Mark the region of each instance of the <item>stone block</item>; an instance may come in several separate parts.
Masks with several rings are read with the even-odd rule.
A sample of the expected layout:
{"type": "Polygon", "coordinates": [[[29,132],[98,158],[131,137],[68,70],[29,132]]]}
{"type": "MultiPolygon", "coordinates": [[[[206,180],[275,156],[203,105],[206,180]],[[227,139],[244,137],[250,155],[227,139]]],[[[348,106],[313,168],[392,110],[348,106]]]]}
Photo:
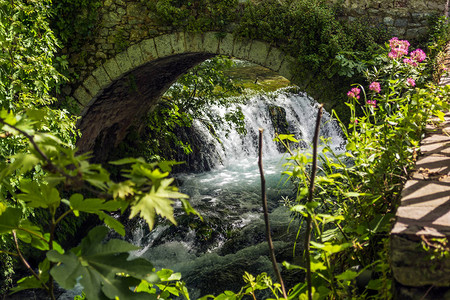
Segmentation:
{"type": "Polygon", "coordinates": [[[116,60],[117,59],[113,58],[105,62],[103,66],[104,68],[111,80],[117,80],[122,74],[121,70],[120,70],[116,60]]]}
{"type": "Polygon", "coordinates": [[[133,68],[132,62],[128,56],[127,51],[120,52],[122,53],[117,54],[115,58],[120,71],[121,71],[121,74],[124,74],[132,70],[133,68]]]}
{"type": "Polygon", "coordinates": [[[431,154],[435,154],[446,155],[450,157],[450,142],[445,142],[443,143],[429,143],[421,146],[420,148],[420,152],[427,155],[431,154]]]}
{"type": "Polygon", "coordinates": [[[88,105],[88,104],[91,100],[93,98],[89,93],[83,86],[79,86],[75,91],[73,97],[84,107],[88,105]]]}
{"type": "Polygon", "coordinates": [[[438,287],[446,287],[450,286],[450,259],[447,258],[431,260],[430,257],[431,253],[427,253],[423,248],[419,240],[411,239],[406,236],[398,235],[391,235],[391,265],[395,279],[400,283],[405,286],[422,287],[420,286],[432,285],[438,287]]]}
{"type": "Polygon", "coordinates": [[[219,49],[219,53],[223,55],[233,56],[234,37],[233,34],[231,34],[227,33],[224,37],[220,39],[219,49]]]}
{"type": "Polygon", "coordinates": [[[383,23],[388,26],[393,26],[394,24],[394,19],[391,17],[388,16],[383,18],[383,23]]]}
{"type": "Polygon", "coordinates": [[[96,79],[101,89],[103,89],[111,84],[112,81],[105,70],[103,66],[99,66],[96,70],[94,70],[92,74],[96,79]]]}
{"type": "Polygon", "coordinates": [[[185,53],[186,51],[185,37],[185,33],[183,32],[178,32],[170,35],[171,39],[172,49],[173,47],[173,52],[177,54],[185,53]]]}
{"type": "Polygon", "coordinates": [[[251,40],[243,39],[239,37],[237,37],[234,41],[233,52],[233,56],[244,60],[249,60],[250,52],[250,50],[252,42],[251,40]]]}
{"type": "Polygon", "coordinates": [[[416,169],[424,168],[425,169],[426,168],[429,173],[444,175],[448,175],[450,172],[450,157],[437,155],[428,155],[426,156],[420,157],[416,163],[416,169]]]}
{"type": "Polygon", "coordinates": [[[116,25],[120,22],[120,15],[115,12],[109,12],[109,13],[104,15],[103,17],[103,21],[102,23],[104,27],[108,28],[112,27],[116,25]]]}
{"type": "Polygon", "coordinates": [[[218,33],[216,32],[205,32],[203,38],[203,50],[208,53],[218,54],[219,52],[219,40],[218,33]]]}
{"type": "Polygon", "coordinates": [[[88,90],[91,95],[94,96],[101,90],[101,88],[96,79],[91,75],[83,82],[83,86],[88,90]]]}
{"type": "Polygon", "coordinates": [[[295,63],[295,59],[290,56],[286,55],[279,69],[278,73],[282,76],[291,81],[293,81],[293,74],[292,67],[293,67],[295,63]]]}
{"type": "Polygon", "coordinates": [[[199,33],[187,33],[185,34],[186,48],[186,52],[192,52],[190,53],[200,52],[204,52],[203,49],[203,36],[199,33]]]}
{"type": "Polygon", "coordinates": [[[397,27],[407,27],[408,25],[408,19],[406,18],[399,18],[394,21],[394,26],[397,27]]]}
{"type": "Polygon", "coordinates": [[[270,49],[270,45],[264,42],[258,41],[253,41],[252,45],[251,46],[249,56],[249,60],[260,65],[264,66],[270,49]]]}
{"type": "Polygon", "coordinates": [[[128,56],[130,60],[133,67],[134,68],[141,66],[145,61],[143,55],[142,56],[142,51],[139,45],[140,44],[136,44],[131,46],[127,49],[128,56]]]}
{"type": "Polygon", "coordinates": [[[145,63],[146,62],[156,59],[157,58],[158,58],[154,40],[152,37],[152,39],[148,39],[144,40],[139,44],[142,51],[142,55],[145,63]]]}
{"type": "Polygon", "coordinates": [[[171,35],[162,35],[154,38],[157,53],[159,58],[169,56],[173,54],[174,52],[172,46],[171,35]]]}
{"type": "Polygon", "coordinates": [[[286,54],[277,48],[273,47],[271,47],[266,60],[265,66],[272,70],[276,72],[278,72],[280,68],[284,58],[286,54]]]}

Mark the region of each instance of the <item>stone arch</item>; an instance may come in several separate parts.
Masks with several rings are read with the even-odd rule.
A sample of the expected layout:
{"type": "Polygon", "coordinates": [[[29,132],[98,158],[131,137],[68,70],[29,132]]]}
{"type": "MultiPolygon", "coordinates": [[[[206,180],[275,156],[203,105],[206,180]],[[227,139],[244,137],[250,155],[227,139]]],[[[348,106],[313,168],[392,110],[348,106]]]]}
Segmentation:
{"type": "Polygon", "coordinates": [[[127,130],[137,118],[144,116],[170,86],[183,74],[191,68],[205,60],[219,54],[231,56],[258,64],[274,71],[292,81],[291,65],[295,62],[293,58],[267,43],[256,40],[246,40],[227,33],[215,32],[195,33],[178,32],[144,40],[132,46],[108,60],[92,72],[74,92],[74,96],[81,105],[82,112],[78,127],[82,131],[82,136],[77,143],[80,152],[93,151],[95,157],[100,158],[106,156],[107,148],[114,147],[126,136],[127,130]]]}

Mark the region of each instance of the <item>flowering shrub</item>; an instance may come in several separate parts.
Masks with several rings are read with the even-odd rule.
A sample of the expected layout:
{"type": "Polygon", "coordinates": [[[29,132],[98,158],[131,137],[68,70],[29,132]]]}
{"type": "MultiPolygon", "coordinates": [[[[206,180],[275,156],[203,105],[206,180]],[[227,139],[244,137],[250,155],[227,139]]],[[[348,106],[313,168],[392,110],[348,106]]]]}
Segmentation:
{"type": "MultiPolygon", "coordinates": [[[[311,217],[315,222],[311,246],[315,251],[311,256],[314,298],[347,299],[367,299],[370,289],[378,294],[370,299],[391,299],[389,265],[383,257],[388,255],[388,243],[389,221],[393,217],[403,184],[409,176],[409,170],[413,166],[416,152],[426,120],[433,113],[442,117],[441,111],[447,106],[442,99],[450,93],[450,87],[438,88],[429,84],[424,88],[425,83],[432,81],[422,75],[427,62],[425,53],[420,48],[409,53],[410,45],[409,41],[392,38],[386,46],[386,52],[373,58],[374,66],[365,72],[368,86],[358,84],[352,87],[347,93],[348,100],[347,105],[350,109],[351,119],[347,127],[341,121],[341,126],[347,139],[346,152],[338,154],[325,144],[321,158],[321,165],[315,186],[314,205],[304,204],[305,198],[308,193],[310,155],[300,152],[293,156],[288,164],[292,169],[288,172],[298,184],[298,196],[295,202],[291,203],[291,211],[303,217],[311,217]],[[370,280],[362,294],[356,294],[352,282],[363,272],[372,272],[380,274],[370,280]]],[[[301,283],[292,290],[290,295],[297,293],[301,299],[306,299],[306,283],[301,283]]],[[[302,268],[286,264],[289,269],[302,268]]]]}

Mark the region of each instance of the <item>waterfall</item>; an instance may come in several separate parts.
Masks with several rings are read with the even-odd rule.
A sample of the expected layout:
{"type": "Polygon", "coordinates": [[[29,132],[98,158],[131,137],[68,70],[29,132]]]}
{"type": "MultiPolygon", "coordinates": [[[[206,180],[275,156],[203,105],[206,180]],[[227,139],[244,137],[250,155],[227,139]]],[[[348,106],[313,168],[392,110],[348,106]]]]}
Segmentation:
{"type": "MultiPolygon", "coordinates": [[[[201,133],[204,145],[209,145],[202,156],[213,169],[207,172],[178,174],[177,178],[181,191],[189,195],[192,206],[196,208],[204,218],[204,222],[199,221],[197,217],[186,216],[181,213],[177,213],[178,226],[170,226],[165,222],[149,233],[146,223],[136,229],[130,241],[143,248],[133,255],[146,257],[158,268],[170,268],[182,274],[189,287],[192,299],[207,293],[217,293],[226,289],[236,290],[244,284],[242,277],[244,270],[254,273],[266,272],[271,274],[272,269],[265,240],[264,225],[262,217],[260,179],[257,162],[259,128],[264,128],[264,141],[263,156],[271,223],[276,250],[280,259],[291,259],[293,242],[296,236],[298,226],[296,222],[290,223],[291,219],[289,212],[282,204],[284,197],[293,196],[293,187],[289,181],[281,176],[284,153],[273,139],[276,131],[286,130],[302,141],[302,146],[306,147],[312,139],[318,104],[304,93],[294,93],[289,90],[281,90],[267,95],[259,94],[251,96],[242,108],[248,133],[244,138],[236,132],[217,131],[218,140],[212,136],[207,128],[199,122],[195,122],[195,130],[201,133]],[[278,119],[287,124],[278,124],[274,127],[274,110],[279,113],[278,119]],[[227,285],[217,286],[218,281],[227,285]]],[[[322,123],[321,134],[331,138],[331,144],[338,150],[344,143],[338,124],[330,120],[330,115],[325,112],[322,123]]],[[[224,108],[210,107],[215,114],[224,116],[224,108]]]]}

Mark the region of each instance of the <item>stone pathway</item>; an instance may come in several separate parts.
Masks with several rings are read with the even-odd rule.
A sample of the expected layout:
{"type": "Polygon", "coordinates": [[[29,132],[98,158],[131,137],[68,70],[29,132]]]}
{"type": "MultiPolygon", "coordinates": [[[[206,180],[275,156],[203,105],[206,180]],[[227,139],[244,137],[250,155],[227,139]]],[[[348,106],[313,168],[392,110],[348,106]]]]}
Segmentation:
{"type": "MultiPolygon", "coordinates": [[[[401,203],[396,215],[396,222],[391,232],[391,263],[394,277],[396,281],[396,299],[426,299],[443,300],[450,299],[450,257],[442,259],[430,259],[431,252],[424,251],[424,245],[439,245],[439,239],[447,238],[450,242],[450,113],[446,113],[445,122],[440,123],[432,118],[427,126],[425,138],[421,141],[420,154],[413,175],[406,183],[402,193],[401,203]]],[[[447,57],[445,64],[450,68],[450,43],[447,49],[447,57]]],[[[440,85],[450,84],[450,77],[442,77],[440,85]]]]}

